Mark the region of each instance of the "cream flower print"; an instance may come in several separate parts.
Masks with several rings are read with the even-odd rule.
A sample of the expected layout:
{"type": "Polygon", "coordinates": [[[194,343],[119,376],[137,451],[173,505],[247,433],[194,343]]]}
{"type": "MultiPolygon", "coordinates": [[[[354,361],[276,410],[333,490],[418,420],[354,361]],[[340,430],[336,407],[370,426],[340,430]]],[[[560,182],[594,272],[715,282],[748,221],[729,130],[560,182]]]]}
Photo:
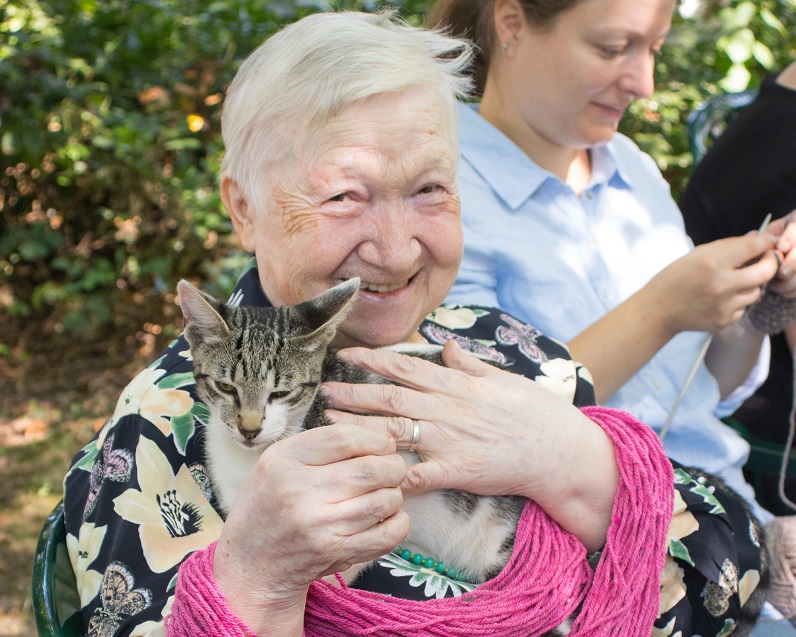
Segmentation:
{"type": "Polygon", "coordinates": [[[99,554],[106,532],[107,526],[96,527],[93,523],[86,523],[81,524],[78,538],[71,534],[67,534],[66,541],[69,555],[73,570],[76,576],[77,589],[79,594],[81,607],[85,607],[98,593],[104,574],[89,568],[99,554]]]}
{"type": "Polygon", "coordinates": [[[580,378],[592,385],[594,384],[592,375],[590,371],[586,367],[579,363],[576,363],[579,378],[580,378]]]}
{"type": "MultiPolygon", "coordinates": [[[[137,626],[130,634],[130,637],[165,637],[166,631],[163,620],[159,621],[149,621],[137,626]]],[[[163,618],[170,614],[175,597],[173,594],[169,598],[161,614],[163,618]]]]}
{"type": "Polygon", "coordinates": [[[158,376],[153,378],[142,379],[141,383],[147,383],[147,388],[135,401],[135,397],[130,397],[130,405],[143,417],[153,424],[166,436],[172,433],[172,419],[190,413],[194,403],[193,399],[186,390],[172,387],[159,387],[156,383],[163,370],[153,370],[153,374],[141,374],[147,376],[158,376]]]}
{"type": "Polygon", "coordinates": [[[571,403],[574,399],[577,385],[577,376],[576,365],[572,360],[558,359],[553,359],[540,363],[540,369],[543,375],[538,375],[534,379],[538,384],[571,403]]]}
{"type": "Polygon", "coordinates": [[[738,585],[738,589],[741,606],[745,606],[750,596],[757,588],[761,579],[760,571],[751,568],[750,570],[745,572],[738,585]]]}
{"type": "Polygon", "coordinates": [[[430,313],[426,318],[431,321],[450,329],[465,329],[474,326],[478,318],[488,314],[486,310],[461,307],[440,307],[430,313]]]}
{"type": "Polygon", "coordinates": [[[427,597],[444,598],[449,589],[455,598],[475,589],[475,585],[470,583],[450,578],[422,565],[417,565],[402,558],[397,555],[390,553],[379,558],[379,565],[391,567],[390,573],[395,576],[410,577],[409,584],[414,587],[424,586],[423,594],[427,597]]]}
{"type": "MultiPolygon", "coordinates": [[[[659,610],[659,615],[662,615],[674,607],[686,594],[686,587],[684,581],[684,571],[671,556],[667,555],[660,582],[661,592],[659,610]]],[[[669,633],[661,633],[668,635],[669,633]]]]}
{"type": "Polygon", "coordinates": [[[139,525],[139,534],[144,555],[152,571],[162,573],[179,563],[188,553],[207,546],[219,537],[223,522],[207,500],[186,466],[181,466],[175,476],[167,459],[154,442],[145,437],[141,437],[136,452],[136,472],[141,491],[130,488],[114,500],[115,512],[124,519],[139,525]]]}

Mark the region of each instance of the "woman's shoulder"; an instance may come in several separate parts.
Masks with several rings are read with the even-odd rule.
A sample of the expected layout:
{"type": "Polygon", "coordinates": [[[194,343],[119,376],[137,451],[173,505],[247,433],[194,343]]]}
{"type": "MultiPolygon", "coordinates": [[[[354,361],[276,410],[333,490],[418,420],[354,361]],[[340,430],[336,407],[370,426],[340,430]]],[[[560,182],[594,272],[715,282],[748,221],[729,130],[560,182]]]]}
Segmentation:
{"type": "Polygon", "coordinates": [[[189,444],[196,432],[196,422],[205,420],[206,408],[196,397],[191,351],[183,337],[176,339],[149,365],[138,373],[121,392],[113,413],[93,440],[76,456],[70,471],[89,468],[105,440],[113,436],[117,445],[134,446],[141,435],[147,435],[153,439],[172,438],[174,450],[184,457],[189,451],[189,444]]]}

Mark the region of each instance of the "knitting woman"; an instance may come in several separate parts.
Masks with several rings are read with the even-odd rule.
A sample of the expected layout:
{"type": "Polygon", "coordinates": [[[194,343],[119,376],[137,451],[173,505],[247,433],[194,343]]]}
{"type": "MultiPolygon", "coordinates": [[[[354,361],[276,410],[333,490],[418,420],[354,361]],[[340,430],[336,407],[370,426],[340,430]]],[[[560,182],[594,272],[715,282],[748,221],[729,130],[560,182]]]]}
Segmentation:
{"type": "Polygon", "coordinates": [[[220,194],[243,247],[255,255],[233,294],[236,305],[294,305],[357,275],[363,282],[335,340],[349,361],[397,381],[397,385],[326,384],[332,424],[286,437],[267,448],[222,522],[204,466],[204,407],[197,397],[189,347],[180,337],[127,387],[108,423],[77,457],[64,485],[68,544],[80,596],[79,621],[99,635],[420,636],[651,635],[692,634],[692,612],[709,596],[713,621],[728,634],[755,615],[760,605],[761,554],[754,524],[739,499],[710,480],[671,465],[651,429],[622,412],[596,407],[588,371],[571,360],[566,348],[497,308],[469,306],[440,307],[456,276],[462,251],[457,182],[456,99],[465,96],[470,49],[465,42],[408,26],[387,15],[340,13],[308,16],[269,39],[244,62],[226,97],[222,126],[226,150],[220,194]],[[508,564],[492,579],[474,584],[439,566],[433,556],[396,552],[411,525],[402,505],[403,495],[441,489],[527,497],[508,564]],[[443,345],[444,367],[377,348],[406,341],[443,345]],[[409,468],[395,451],[412,447],[422,460],[409,468]],[[344,577],[349,567],[374,560],[374,564],[354,580],[344,577]],[[710,579],[707,564],[722,564],[722,576],[710,579]],[[464,349],[500,363],[490,366],[464,349]]]}

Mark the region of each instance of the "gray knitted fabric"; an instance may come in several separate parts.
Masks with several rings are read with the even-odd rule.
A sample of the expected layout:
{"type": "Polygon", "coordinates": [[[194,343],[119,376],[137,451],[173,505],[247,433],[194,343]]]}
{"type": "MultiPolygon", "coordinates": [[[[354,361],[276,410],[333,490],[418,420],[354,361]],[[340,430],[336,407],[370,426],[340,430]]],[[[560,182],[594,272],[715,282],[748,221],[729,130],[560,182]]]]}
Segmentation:
{"type": "Polygon", "coordinates": [[[752,326],[758,331],[768,334],[774,334],[782,331],[788,324],[796,319],[796,298],[790,299],[784,297],[773,291],[766,290],[759,302],[747,309],[747,316],[752,326]]]}

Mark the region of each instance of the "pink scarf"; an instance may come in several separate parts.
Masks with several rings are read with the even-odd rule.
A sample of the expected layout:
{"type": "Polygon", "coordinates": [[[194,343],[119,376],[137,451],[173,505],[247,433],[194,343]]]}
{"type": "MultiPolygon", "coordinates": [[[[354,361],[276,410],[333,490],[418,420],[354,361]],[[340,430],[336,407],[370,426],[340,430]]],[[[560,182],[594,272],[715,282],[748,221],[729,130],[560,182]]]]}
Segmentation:
{"type": "MultiPolygon", "coordinates": [[[[664,564],[667,533],[673,506],[673,471],[653,430],[627,414],[606,408],[584,407],[583,413],[602,427],[613,442],[621,476],[606,541],[596,572],[589,566],[584,545],[552,521],[535,503],[529,501],[521,516],[511,560],[498,576],[461,597],[418,601],[401,599],[346,587],[340,588],[319,579],[309,589],[305,618],[305,637],[354,637],[377,634],[381,637],[535,637],[563,623],[582,603],[582,608],[569,637],[609,636],[648,637],[658,613],[661,572],[664,564]]],[[[182,565],[172,612],[166,623],[169,635],[191,637],[203,634],[252,635],[243,622],[234,617],[212,579],[212,563],[215,545],[194,554],[182,565]]]]}

